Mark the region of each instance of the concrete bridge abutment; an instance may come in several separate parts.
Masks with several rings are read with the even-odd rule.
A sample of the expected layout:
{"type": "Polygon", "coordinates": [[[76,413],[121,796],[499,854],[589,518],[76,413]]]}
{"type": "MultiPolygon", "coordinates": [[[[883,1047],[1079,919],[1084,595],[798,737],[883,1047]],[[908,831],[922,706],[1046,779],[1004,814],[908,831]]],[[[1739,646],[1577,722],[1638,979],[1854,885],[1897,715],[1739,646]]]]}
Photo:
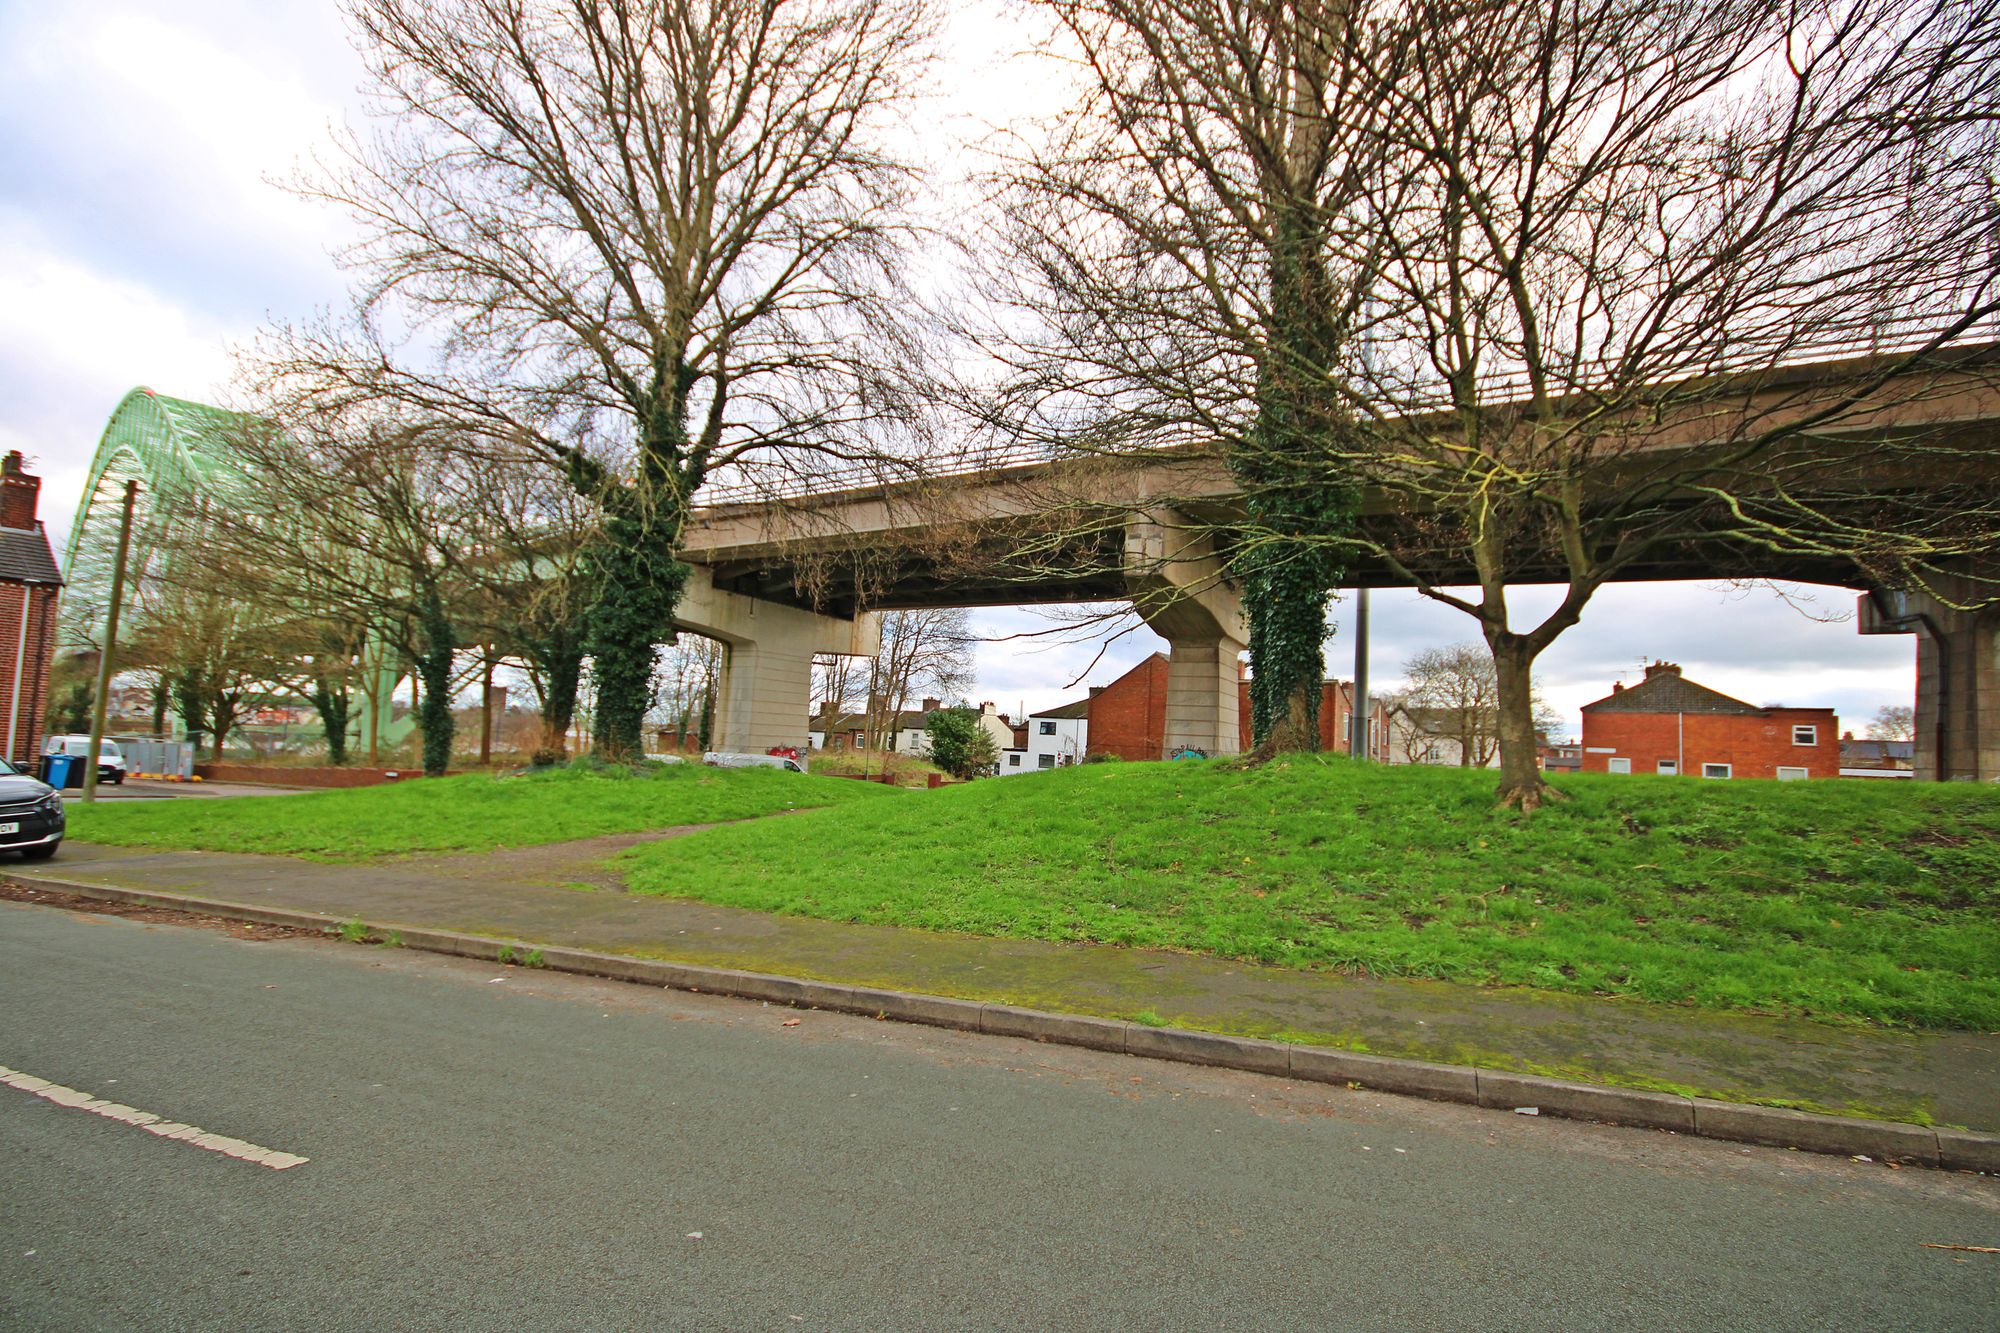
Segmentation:
{"type": "MultiPolygon", "coordinates": [[[[2000,781],[2000,607],[1990,606],[1964,611],[1929,593],[1896,591],[1864,594],[1859,605],[1861,634],[1912,633],[1917,634],[1917,695],[1915,703],[1914,777],[1918,780],[1953,781],[2000,781]]],[[[1944,597],[1966,604],[1976,599],[1970,586],[1959,597],[1949,588],[1944,597]]]]}

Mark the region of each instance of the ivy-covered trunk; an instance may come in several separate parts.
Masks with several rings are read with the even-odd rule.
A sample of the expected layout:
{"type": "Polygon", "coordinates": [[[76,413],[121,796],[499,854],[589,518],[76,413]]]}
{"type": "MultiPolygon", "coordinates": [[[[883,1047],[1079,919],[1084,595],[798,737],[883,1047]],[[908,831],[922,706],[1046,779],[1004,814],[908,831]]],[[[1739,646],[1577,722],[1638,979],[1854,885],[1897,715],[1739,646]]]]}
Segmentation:
{"type": "Polygon", "coordinates": [[[612,516],[607,522],[607,541],[595,559],[600,591],[591,615],[590,642],[596,697],[593,737],[593,753],[610,763],[632,762],[643,754],[643,720],[652,703],[658,644],[672,640],[672,615],[690,568],[672,557],[681,523],[673,522],[671,539],[652,518],[612,516]]]}
{"type": "Polygon", "coordinates": [[[541,690],[542,735],[530,762],[538,766],[560,764],[567,759],[567,736],[573,724],[586,639],[581,627],[571,623],[555,624],[526,642],[541,690]]]}
{"type": "Polygon", "coordinates": [[[1248,444],[1233,460],[1233,471],[1243,485],[1255,543],[1244,560],[1243,597],[1250,630],[1252,734],[1258,757],[1291,750],[1317,750],[1328,601],[1344,574],[1344,563],[1334,543],[1351,528],[1354,490],[1329,464],[1329,439],[1339,408],[1327,386],[1340,350],[1340,307],[1320,254],[1319,226],[1311,200],[1283,197],[1274,204],[1270,318],[1258,389],[1257,415],[1248,444]]]}
{"type": "Polygon", "coordinates": [[[335,766],[343,766],[348,762],[347,735],[351,712],[351,697],[345,688],[325,678],[315,677],[312,683],[310,699],[318,714],[326,743],[329,763],[335,766]]]}
{"type": "Polygon", "coordinates": [[[451,673],[455,643],[454,629],[436,588],[427,583],[420,591],[417,604],[419,643],[414,666],[422,688],[416,717],[422,738],[423,766],[426,776],[441,776],[449,769],[454,735],[454,722],[451,711],[451,673]]]}
{"type": "Polygon", "coordinates": [[[166,680],[163,676],[154,685],[151,691],[151,730],[154,737],[162,737],[165,733],[165,720],[171,700],[171,691],[166,680]]]}
{"type": "Polygon", "coordinates": [[[691,569],[675,557],[693,493],[703,477],[686,430],[687,399],[696,381],[684,362],[675,356],[659,361],[647,399],[641,406],[638,470],[630,484],[601,488],[605,513],[603,537],[594,549],[589,569],[598,591],[590,614],[588,647],[593,663],[596,703],[593,730],[593,753],[608,762],[633,762],[643,754],[643,720],[652,703],[658,646],[673,642],[673,615],[691,569]]]}
{"type": "Polygon", "coordinates": [[[195,669],[185,669],[172,676],[171,689],[175,707],[187,736],[189,744],[198,749],[208,730],[207,717],[207,685],[202,673],[195,669]]]}

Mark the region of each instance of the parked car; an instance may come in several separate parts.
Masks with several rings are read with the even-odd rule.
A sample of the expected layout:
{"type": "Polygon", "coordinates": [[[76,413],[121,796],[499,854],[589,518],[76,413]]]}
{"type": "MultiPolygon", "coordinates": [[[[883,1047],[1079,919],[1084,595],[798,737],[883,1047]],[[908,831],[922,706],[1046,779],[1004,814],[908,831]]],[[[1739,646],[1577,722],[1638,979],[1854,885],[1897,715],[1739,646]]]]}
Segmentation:
{"type": "Polygon", "coordinates": [[[702,755],[704,765],[726,768],[767,767],[802,773],[806,772],[806,760],[793,754],[761,754],[741,752],[707,752],[702,755]]]}
{"type": "Polygon", "coordinates": [[[25,773],[8,761],[0,758],[0,851],[19,851],[25,859],[36,860],[48,859],[56,853],[65,831],[65,812],[61,796],[53,787],[25,773]]]}
{"type": "MultiPolygon", "coordinates": [[[[100,742],[98,772],[98,781],[122,785],[126,775],[125,761],[117,743],[106,737],[100,742]]],[[[60,735],[48,737],[44,742],[43,755],[67,754],[81,759],[87,758],[89,751],[89,735],[60,735]]]]}

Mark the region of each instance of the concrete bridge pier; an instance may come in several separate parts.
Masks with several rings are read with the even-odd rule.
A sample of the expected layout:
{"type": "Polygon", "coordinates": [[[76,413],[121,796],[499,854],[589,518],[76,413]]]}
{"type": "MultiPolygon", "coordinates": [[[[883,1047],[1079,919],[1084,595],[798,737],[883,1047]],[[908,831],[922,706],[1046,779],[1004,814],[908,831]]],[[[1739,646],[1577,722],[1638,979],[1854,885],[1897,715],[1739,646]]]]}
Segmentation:
{"type": "Polygon", "coordinates": [[[1169,666],[1163,742],[1166,756],[1188,747],[1214,757],[1240,752],[1240,658],[1247,645],[1248,626],[1237,590],[1227,580],[1209,537],[1195,531],[1176,514],[1164,511],[1147,521],[1129,524],[1125,536],[1125,564],[1135,610],[1169,645],[1169,666]]]}
{"type": "Polygon", "coordinates": [[[812,658],[819,653],[874,657],[880,646],[880,616],[870,612],[847,620],[715,588],[710,571],[697,565],[675,614],[677,627],[716,639],[723,644],[723,662],[709,744],[714,750],[759,753],[776,746],[793,746],[803,753],[808,748],[812,658]]]}
{"type": "Polygon", "coordinates": [[[1954,609],[1930,594],[1895,591],[1866,594],[1860,600],[1860,633],[1915,633],[1918,637],[1918,659],[1914,772],[1916,780],[1959,781],[2000,781],[2000,606],[1968,611],[1954,609]]]}

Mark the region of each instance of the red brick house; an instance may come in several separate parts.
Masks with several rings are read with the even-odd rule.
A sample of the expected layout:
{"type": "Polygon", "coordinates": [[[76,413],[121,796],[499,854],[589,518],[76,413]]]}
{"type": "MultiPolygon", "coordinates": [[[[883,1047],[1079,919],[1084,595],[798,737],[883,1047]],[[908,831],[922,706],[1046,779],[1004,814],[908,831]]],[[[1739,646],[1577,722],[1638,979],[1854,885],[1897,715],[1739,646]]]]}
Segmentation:
{"type": "Polygon", "coordinates": [[[1087,703],[1087,755],[1106,755],[1133,761],[1159,760],[1163,758],[1168,671],[1168,657],[1156,652],[1109,685],[1093,688],[1087,703]]]}
{"type": "Polygon", "coordinates": [[[1832,708],[1760,708],[1684,679],[1679,665],[1662,662],[1647,666],[1644,681],[1629,688],[1615,684],[1611,695],[1583,707],[1582,770],[1601,773],[1681,774],[1717,778],[1773,778],[1784,780],[1840,776],[1839,722],[1832,708]]]}
{"type": "MultiPolygon", "coordinates": [[[[1163,759],[1169,659],[1157,652],[1106,687],[1093,688],[1088,704],[1088,753],[1130,760],[1163,759]]],[[[1348,753],[1349,720],[1352,713],[1352,684],[1345,681],[1327,681],[1323,683],[1319,723],[1321,750],[1336,753],[1348,753]]],[[[1375,717],[1371,746],[1375,758],[1387,763],[1389,755],[1387,706],[1378,699],[1372,704],[1375,717]]],[[[1239,745],[1245,751],[1252,747],[1252,728],[1248,681],[1239,684],[1239,745]]]]}
{"type": "Polygon", "coordinates": [[[62,581],[44,529],[37,517],[40,478],[25,473],[20,452],[9,452],[0,464],[0,690],[9,701],[5,743],[7,757],[31,771],[38,759],[56,631],[55,615],[62,581]]]}

